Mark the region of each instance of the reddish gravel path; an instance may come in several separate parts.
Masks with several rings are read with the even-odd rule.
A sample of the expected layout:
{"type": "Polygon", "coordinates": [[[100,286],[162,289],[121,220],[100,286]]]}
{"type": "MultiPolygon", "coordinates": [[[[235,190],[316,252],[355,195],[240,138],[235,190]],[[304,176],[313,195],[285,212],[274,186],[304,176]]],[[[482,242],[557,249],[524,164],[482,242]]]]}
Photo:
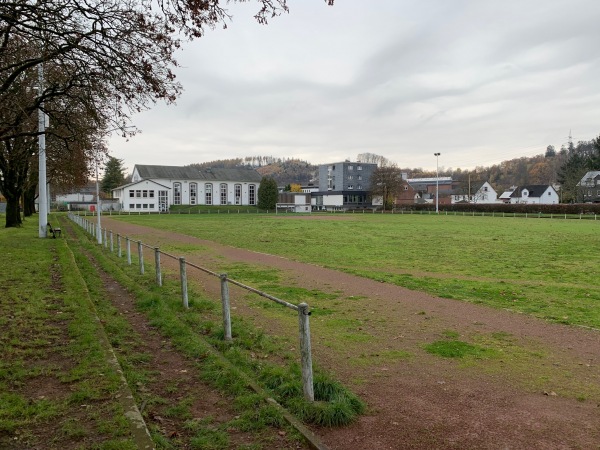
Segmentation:
{"type": "MultiPolygon", "coordinates": [[[[189,261],[216,270],[217,266],[239,262],[277,268],[287,284],[339,294],[340,298],[358,297],[347,303],[349,317],[364,319],[360,328],[351,331],[365,336],[364,342],[341,344],[329,340],[325,326],[314,317],[311,323],[313,338],[313,358],[320,365],[333,372],[368,403],[368,412],[351,426],[339,429],[315,429],[331,449],[600,449],[600,332],[548,323],[527,316],[448,299],[435,298],[426,294],[275,256],[229,247],[179,234],[128,224],[106,218],[105,225],[116,233],[136,237],[153,246],[178,243],[193,244],[197,249],[185,256],[189,261]],[[423,344],[443,339],[448,330],[458,332],[461,340],[489,339],[505,345],[506,358],[462,361],[434,356],[423,351],[423,344]]],[[[235,302],[237,314],[247,314],[269,331],[295,336],[294,330],[285,330],[272,318],[261,317],[260,311],[235,302]]],[[[198,279],[209,293],[217,294],[219,284],[194,271],[188,271],[188,276],[198,279]]]]}

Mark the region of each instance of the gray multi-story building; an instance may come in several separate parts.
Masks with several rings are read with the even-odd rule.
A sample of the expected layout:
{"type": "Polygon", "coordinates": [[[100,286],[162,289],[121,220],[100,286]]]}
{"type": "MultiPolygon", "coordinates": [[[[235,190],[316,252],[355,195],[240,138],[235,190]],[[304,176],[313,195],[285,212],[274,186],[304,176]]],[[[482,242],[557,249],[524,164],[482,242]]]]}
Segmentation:
{"type": "Polygon", "coordinates": [[[319,191],[312,194],[316,201],[315,204],[318,209],[347,209],[371,207],[372,205],[370,194],[370,182],[373,171],[377,168],[377,164],[345,161],[343,162],[319,165],[318,169],[319,191]]]}

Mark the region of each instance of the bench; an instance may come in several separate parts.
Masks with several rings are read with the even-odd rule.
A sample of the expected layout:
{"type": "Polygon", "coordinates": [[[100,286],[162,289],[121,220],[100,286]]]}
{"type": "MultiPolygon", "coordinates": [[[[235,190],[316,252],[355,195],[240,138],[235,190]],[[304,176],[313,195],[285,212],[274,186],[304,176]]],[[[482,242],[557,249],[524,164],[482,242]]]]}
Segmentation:
{"type": "Polygon", "coordinates": [[[47,225],[49,233],[51,233],[53,237],[53,238],[60,237],[61,235],[61,229],[59,228],[53,228],[49,222],[47,225]]]}

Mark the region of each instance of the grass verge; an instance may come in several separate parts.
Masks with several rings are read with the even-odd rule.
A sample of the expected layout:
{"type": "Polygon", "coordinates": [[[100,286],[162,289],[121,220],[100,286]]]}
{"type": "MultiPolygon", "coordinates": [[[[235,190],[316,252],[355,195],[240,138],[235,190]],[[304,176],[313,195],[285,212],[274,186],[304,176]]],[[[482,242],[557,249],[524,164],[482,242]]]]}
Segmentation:
{"type": "Polygon", "coordinates": [[[241,430],[259,430],[267,426],[282,426],[282,419],[276,409],[264,402],[266,396],[271,396],[306,422],[327,426],[346,425],[364,411],[364,405],[357,397],[317,368],[315,372],[315,394],[318,402],[311,403],[303,400],[299,365],[293,362],[295,358],[277,339],[270,337],[253,327],[248,321],[237,317],[233,322],[234,343],[224,343],[220,316],[216,303],[203,297],[192,284],[189,288],[190,307],[187,311],[181,306],[178,281],[169,276],[163,288],[154,286],[152,277],[140,275],[137,265],[127,266],[113,254],[105,251],[83,236],[83,232],[78,229],[83,248],[92,254],[102,268],[137,297],[139,309],[145,312],[152,324],[183,353],[197,362],[197,367],[203,379],[235,399],[234,406],[239,409],[239,417],[232,426],[241,430]],[[249,389],[247,379],[256,380],[265,393],[258,394],[249,389]]]}
{"type": "Polygon", "coordinates": [[[0,448],[82,448],[102,449],[117,448],[130,449],[135,448],[129,433],[129,424],[121,404],[113,398],[120,388],[120,378],[107,361],[99,339],[100,328],[89,303],[89,297],[64,239],[41,239],[37,237],[37,225],[34,218],[25,221],[22,228],[0,229],[0,244],[4,256],[0,261],[0,284],[4,287],[0,300],[0,344],[4,350],[0,364],[0,448]]]}

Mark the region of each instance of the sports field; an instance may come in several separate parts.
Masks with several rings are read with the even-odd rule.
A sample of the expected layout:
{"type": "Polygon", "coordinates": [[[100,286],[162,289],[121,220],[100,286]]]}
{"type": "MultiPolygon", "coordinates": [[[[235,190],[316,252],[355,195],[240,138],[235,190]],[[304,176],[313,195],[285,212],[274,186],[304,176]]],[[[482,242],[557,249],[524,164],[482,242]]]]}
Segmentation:
{"type": "Polygon", "coordinates": [[[287,257],[295,260],[319,265],[429,293],[436,296],[461,300],[522,312],[556,322],[600,328],[600,291],[599,274],[600,222],[584,220],[539,219],[416,215],[281,215],[205,214],[198,215],[120,216],[117,220],[173,231],[224,244],[287,257]]]}

